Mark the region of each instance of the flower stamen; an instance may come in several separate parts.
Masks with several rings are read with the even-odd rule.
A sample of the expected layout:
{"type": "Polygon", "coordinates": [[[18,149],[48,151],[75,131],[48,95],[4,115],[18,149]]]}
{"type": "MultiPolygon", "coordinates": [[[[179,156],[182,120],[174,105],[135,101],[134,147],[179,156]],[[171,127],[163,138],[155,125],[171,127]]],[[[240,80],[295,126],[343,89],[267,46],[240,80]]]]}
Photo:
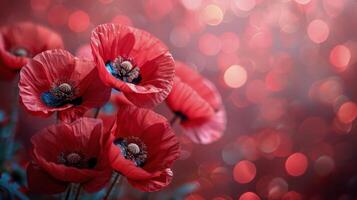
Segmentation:
{"type": "Polygon", "coordinates": [[[65,153],[62,152],[58,157],[58,162],[61,164],[63,164],[69,167],[73,167],[81,169],[85,168],[90,169],[94,168],[96,166],[97,160],[96,158],[91,158],[87,159],[85,155],[82,154],[77,152],[73,152],[65,153]]]}
{"type": "Polygon", "coordinates": [[[132,61],[128,60],[125,59],[119,56],[120,57],[115,58],[114,61],[109,61],[106,63],[106,67],[109,73],[115,77],[125,82],[136,84],[137,84],[141,81],[140,68],[134,65],[132,61]]]}
{"type": "Polygon", "coordinates": [[[81,97],[75,97],[75,89],[68,83],[62,83],[57,86],[52,87],[51,91],[44,92],[41,96],[42,101],[48,106],[51,107],[59,107],[69,103],[75,105],[80,105],[81,103],[81,97]]]}
{"type": "Polygon", "coordinates": [[[30,56],[29,52],[24,48],[19,47],[15,48],[10,51],[11,53],[12,54],[19,57],[30,57],[30,56]]]}
{"type": "Polygon", "coordinates": [[[146,145],[137,137],[129,137],[127,138],[121,138],[117,139],[114,143],[119,146],[123,155],[126,159],[131,160],[138,166],[142,167],[145,163],[147,159],[148,154],[146,145]]]}

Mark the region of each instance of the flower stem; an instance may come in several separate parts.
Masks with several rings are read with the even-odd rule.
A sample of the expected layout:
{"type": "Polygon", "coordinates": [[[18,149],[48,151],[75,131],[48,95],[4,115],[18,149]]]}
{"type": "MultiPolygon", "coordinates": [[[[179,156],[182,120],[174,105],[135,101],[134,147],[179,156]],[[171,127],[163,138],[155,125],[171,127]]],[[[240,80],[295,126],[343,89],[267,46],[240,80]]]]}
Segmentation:
{"type": "Polygon", "coordinates": [[[170,120],[170,124],[172,127],[179,118],[179,115],[175,114],[174,117],[170,120]]]}
{"type": "Polygon", "coordinates": [[[75,196],[75,200],[78,200],[81,193],[82,188],[80,184],[79,184],[77,188],[75,196]]]}
{"type": "Polygon", "coordinates": [[[98,108],[95,109],[94,118],[97,118],[100,112],[101,108],[102,107],[98,108]]]}
{"type": "Polygon", "coordinates": [[[19,75],[17,73],[17,76],[12,84],[14,85],[13,94],[14,95],[12,99],[11,110],[10,118],[8,124],[4,127],[0,128],[0,141],[1,145],[0,166],[6,161],[11,160],[11,156],[13,155],[15,139],[14,140],[15,137],[18,119],[18,112],[19,92],[18,83],[19,79],[19,75]]]}
{"type": "Polygon", "coordinates": [[[108,198],[109,198],[112,191],[117,182],[119,181],[121,176],[120,175],[118,172],[114,172],[114,179],[111,183],[111,184],[108,189],[104,198],[102,199],[104,200],[108,200],[108,198]]]}
{"type": "Polygon", "coordinates": [[[72,184],[70,183],[67,187],[66,195],[65,196],[65,200],[69,200],[70,197],[72,192],[72,184]]]}

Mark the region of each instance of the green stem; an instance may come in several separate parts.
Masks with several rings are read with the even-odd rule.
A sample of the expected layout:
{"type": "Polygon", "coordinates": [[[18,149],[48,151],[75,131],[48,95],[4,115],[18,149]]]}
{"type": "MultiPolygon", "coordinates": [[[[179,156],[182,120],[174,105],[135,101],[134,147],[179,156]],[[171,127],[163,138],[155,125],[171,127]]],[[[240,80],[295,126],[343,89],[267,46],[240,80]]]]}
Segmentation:
{"type": "Polygon", "coordinates": [[[82,189],[81,185],[79,184],[76,191],[75,200],[78,200],[81,193],[82,189]]]}
{"type": "Polygon", "coordinates": [[[118,172],[114,172],[115,176],[114,174],[114,179],[111,184],[106,193],[105,198],[104,196],[103,200],[108,200],[108,198],[109,198],[112,191],[114,187],[118,181],[121,176],[120,175],[118,172]]]}
{"type": "Polygon", "coordinates": [[[179,117],[176,113],[174,116],[170,121],[170,125],[172,126],[177,122],[175,121],[179,120],[179,117]]]}
{"type": "Polygon", "coordinates": [[[97,118],[100,112],[101,108],[97,108],[95,109],[94,118],[97,118]]]}
{"type": "Polygon", "coordinates": [[[0,129],[0,141],[1,145],[3,148],[0,157],[0,167],[7,160],[9,160],[13,153],[14,149],[15,137],[18,119],[18,110],[19,92],[18,83],[19,79],[19,75],[17,75],[17,76],[14,80],[13,85],[14,83],[13,96],[14,94],[12,101],[10,118],[8,124],[4,127],[0,129]]]}
{"type": "Polygon", "coordinates": [[[70,197],[72,192],[72,184],[71,183],[66,187],[68,187],[66,192],[65,199],[65,200],[69,200],[70,197]]]}

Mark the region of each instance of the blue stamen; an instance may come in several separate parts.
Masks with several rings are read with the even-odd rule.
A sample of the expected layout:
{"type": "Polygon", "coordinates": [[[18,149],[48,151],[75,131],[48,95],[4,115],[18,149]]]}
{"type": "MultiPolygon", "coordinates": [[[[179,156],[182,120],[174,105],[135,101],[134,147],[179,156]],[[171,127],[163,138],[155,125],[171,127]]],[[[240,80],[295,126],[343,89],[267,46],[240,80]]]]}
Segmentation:
{"type": "Polygon", "coordinates": [[[107,71],[112,75],[115,76],[117,76],[117,74],[114,69],[114,68],[111,63],[110,61],[108,62],[107,62],[105,66],[106,66],[107,71]]]}
{"type": "Polygon", "coordinates": [[[47,106],[52,107],[57,107],[61,106],[66,103],[65,102],[52,94],[51,92],[44,92],[43,94],[42,92],[41,99],[47,106]]]}

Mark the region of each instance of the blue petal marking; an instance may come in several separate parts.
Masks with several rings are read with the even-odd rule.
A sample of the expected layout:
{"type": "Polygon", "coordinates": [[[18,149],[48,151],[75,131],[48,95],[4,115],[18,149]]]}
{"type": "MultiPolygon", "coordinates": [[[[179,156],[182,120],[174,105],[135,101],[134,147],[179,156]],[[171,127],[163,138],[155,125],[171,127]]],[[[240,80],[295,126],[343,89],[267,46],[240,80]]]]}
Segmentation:
{"type": "Polygon", "coordinates": [[[114,70],[112,65],[111,62],[107,62],[106,65],[105,64],[107,70],[111,75],[116,76],[116,74],[115,70],[114,70]]]}
{"type": "Polygon", "coordinates": [[[41,99],[47,106],[52,107],[58,107],[64,104],[64,102],[60,99],[55,96],[50,92],[44,92],[43,94],[42,92],[41,99]]]}

